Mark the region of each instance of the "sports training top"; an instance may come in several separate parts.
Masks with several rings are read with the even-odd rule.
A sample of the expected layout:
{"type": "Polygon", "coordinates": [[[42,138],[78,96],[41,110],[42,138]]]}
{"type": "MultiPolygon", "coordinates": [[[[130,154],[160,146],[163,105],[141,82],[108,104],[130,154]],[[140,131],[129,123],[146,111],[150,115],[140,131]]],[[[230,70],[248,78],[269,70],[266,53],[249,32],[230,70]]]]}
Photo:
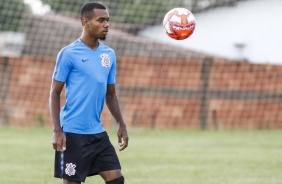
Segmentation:
{"type": "Polygon", "coordinates": [[[116,64],[116,56],[114,50],[107,46],[99,42],[98,48],[94,50],[84,44],[81,39],[77,39],[76,41],[63,48],[58,54],[53,75],[53,79],[65,83],[66,91],[66,102],[60,113],[60,124],[64,132],[68,132],[82,134],[93,134],[100,133],[104,131],[100,117],[100,115],[103,109],[107,85],[108,84],[115,84],[116,64]]]}

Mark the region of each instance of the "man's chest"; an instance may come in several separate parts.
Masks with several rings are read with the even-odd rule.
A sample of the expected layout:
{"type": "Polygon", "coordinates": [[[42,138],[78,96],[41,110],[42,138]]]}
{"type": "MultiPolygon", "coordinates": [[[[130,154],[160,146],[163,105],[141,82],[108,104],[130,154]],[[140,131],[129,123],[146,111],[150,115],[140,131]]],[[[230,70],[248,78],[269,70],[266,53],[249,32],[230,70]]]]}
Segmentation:
{"type": "Polygon", "coordinates": [[[110,71],[112,65],[112,61],[110,57],[110,55],[103,53],[99,54],[92,55],[88,54],[85,54],[77,56],[74,57],[72,63],[73,63],[71,73],[76,77],[85,77],[89,79],[96,79],[107,78],[108,75],[110,71]]]}

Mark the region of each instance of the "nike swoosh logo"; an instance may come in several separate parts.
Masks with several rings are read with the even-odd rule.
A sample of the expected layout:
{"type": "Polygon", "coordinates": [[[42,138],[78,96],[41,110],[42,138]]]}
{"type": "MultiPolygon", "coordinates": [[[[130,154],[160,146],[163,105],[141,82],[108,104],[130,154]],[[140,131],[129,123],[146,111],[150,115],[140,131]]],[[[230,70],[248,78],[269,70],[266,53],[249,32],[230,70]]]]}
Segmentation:
{"type": "Polygon", "coordinates": [[[82,59],[82,62],[88,61],[90,59],[82,59]]]}

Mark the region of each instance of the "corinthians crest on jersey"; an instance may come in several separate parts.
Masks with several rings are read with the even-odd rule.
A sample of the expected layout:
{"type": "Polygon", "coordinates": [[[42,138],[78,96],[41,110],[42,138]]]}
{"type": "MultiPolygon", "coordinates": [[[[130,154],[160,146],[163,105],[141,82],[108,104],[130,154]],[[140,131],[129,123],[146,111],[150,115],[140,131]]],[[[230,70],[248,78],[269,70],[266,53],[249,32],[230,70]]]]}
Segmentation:
{"type": "Polygon", "coordinates": [[[110,56],[107,54],[104,53],[99,56],[102,58],[101,62],[102,66],[106,67],[106,68],[110,67],[111,62],[110,61],[110,56]]]}

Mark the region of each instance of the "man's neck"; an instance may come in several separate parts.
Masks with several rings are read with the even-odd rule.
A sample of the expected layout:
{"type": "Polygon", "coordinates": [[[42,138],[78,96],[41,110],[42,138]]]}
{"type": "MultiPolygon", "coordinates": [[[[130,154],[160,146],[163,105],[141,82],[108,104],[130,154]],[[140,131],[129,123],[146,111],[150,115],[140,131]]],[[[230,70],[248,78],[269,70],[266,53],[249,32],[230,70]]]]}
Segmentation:
{"type": "Polygon", "coordinates": [[[98,41],[98,39],[91,38],[83,35],[82,34],[81,38],[80,38],[83,43],[92,49],[97,49],[99,44],[98,41]]]}

